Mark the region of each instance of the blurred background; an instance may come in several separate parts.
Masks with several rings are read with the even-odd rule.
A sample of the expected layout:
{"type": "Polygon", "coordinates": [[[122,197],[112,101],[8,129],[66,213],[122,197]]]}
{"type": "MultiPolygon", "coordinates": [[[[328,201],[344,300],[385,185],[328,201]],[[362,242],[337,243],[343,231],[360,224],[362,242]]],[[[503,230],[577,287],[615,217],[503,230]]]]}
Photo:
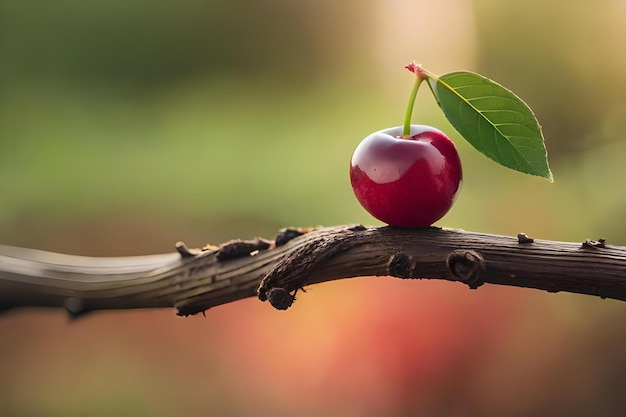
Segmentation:
{"type": "MultiPolygon", "coordinates": [[[[493,0],[406,1],[164,0],[55,1],[7,0],[0,2],[0,243],[84,255],[132,255],[171,252],[179,239],[194,247],[236,238],[272,237],[280,227],[357,223],[380,225],[357,204],[348,181],[348,160],[359,141],[373,131],[401,124],[414,77],[402,67],[415,59],[437,75],[461,69],[476,71],[512,89],[531,106],[543,126],[555,183],[505,170],[469,147],[445,120],[425,86],[419,95],[413,122],[440,127],[456,141],[465,168],[464,188],[454,208],[438,225],[475,231],[569,241],[604,238],[611,244],[626,245],[626,76],[626,0],[504,2],[493,0]]],[[[405,281],[382,277],[353,279],[313,286],[288,312],[279,312],[253,298],[208,310],[205,317],[178,318],[173,310],[95,313],[73,323],[61,310],[21,310],[0,316],[0,415],[5,416],[320,416],[428,415],[433,416],[619,416],[626,410],[626,304],[586,296],[490,286],[471,292],[463,285],[445,282],[405,281]]]]}

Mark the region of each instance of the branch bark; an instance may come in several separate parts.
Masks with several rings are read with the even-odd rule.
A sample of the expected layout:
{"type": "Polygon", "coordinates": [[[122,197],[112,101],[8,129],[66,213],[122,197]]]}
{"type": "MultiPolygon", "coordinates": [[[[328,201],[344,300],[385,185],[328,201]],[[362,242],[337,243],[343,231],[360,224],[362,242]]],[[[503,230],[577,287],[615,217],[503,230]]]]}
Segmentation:
{"type": "Polygon", "coordinates": [[[175,307],[180,315],[196,314],[212,307],[256,295],[280,310],[291,306],[299,289],[311,284],[358,276],[392,276],[400,278],[421,278],[459,281],[474,289],[486,283],[539,289],[553,292],[566,291],[626,301],[626,247],[607,245],[604,240],[570,243],[533,239],[523,234],[511,237],[437,228],[405,229],[388,227],[367,228],[356,224],[316,229],[285,229],[273,240],[232,241],[217,247],[209,246],[201,250],[190,250],[180,242],[175,253],[159,255],[113,258],[81,257],[0,245],[0,311],[20,307],[63,307],[74,317],[95,310],[175,307]]]}

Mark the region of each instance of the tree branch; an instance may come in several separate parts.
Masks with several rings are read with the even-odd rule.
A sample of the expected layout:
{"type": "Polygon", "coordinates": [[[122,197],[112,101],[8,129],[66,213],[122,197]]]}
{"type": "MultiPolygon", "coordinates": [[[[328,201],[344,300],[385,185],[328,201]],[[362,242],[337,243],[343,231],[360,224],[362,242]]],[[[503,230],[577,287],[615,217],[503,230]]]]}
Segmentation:
{"type": "Polygon", "coordinates": [[[356,224],[317,229],[285,229],[273,240],[232,241],[217,247],[211,246],[198,250],[190,250],[181,243],[177,244],[177,253],[159,255],[113,258],[80,257],[0,245],[0,310],[22,307],[64,307],[74,318],[92,310],[175,307],[180,315],[196,314],[212,307],[256,295],[263,301],[268,300],[275,308],[285,309],[291,306],[299,289],[311,284],[358,276],[393,276],[401,278],[439,279],[462,282],[475,289],[485,283],[532,288],[556,292],[562,291],[592,295],[626,301],[626,247],[607,245],[604,240],[569,243],[533,239],[523,234],[511,237],[435,228],[405,229],[388,227],[368,228],[356,224]]]}

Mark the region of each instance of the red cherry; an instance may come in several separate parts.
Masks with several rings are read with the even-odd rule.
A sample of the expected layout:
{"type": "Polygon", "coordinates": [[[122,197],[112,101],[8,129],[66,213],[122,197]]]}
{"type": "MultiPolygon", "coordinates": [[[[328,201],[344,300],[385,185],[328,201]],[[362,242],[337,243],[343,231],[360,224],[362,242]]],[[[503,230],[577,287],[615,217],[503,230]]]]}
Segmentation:
{"type": "Polygon", "coordinates": [[[411,227],[428,227],[445,215],[452,206],[461,188],[462,176],[461,162],[453,142],[442,132],[430,126],[410,125],[410,135],[402,136],[403,127],[395,127],[375,132],[364,139],[357,147],[352,157],[350,171],[352,187],[359,202],[374,217],[392,226],[411,227]]]}

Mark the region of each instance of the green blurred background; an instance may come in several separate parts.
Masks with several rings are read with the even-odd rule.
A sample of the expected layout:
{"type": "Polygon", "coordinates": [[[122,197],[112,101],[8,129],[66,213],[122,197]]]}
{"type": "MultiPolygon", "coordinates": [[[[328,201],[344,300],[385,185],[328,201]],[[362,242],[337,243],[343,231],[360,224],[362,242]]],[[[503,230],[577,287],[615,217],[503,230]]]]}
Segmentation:
{"type": "MultiPolygon", "coordinates": [[[[536,238],[577,241],[604,236],[610,244],[626,245],[626,139],[626,54],[626,4],[623,0],[581,1],[373,1],[201,0],[68,1],[7,0],[0,2],[0,243],[85,255],[126,255],[170,252],[178,239],[194,246],[256,236],[272,237],[279,227],[359,223],[379,225],[355,202],[347,173],[351,152],[361,139],[377,129],[401,124],[413,77],[402,66],[415,59],[437,74],[463,69],[478,71],[517,92],[533,109],[543,125],[555,184],[503,169],[470,148],[450,127],[425,88],[419,95],[414,121],[439,127],[455,138],[464,165],[465,183],[457,204],[438,225],[510,236],[523,231],[536,238]]],[[[361,278],[314,286],[285,314],[252,298],[209,310],[206,317],[177,318],[173,310],[96,313],[72,324],[61,310],[23,310],[0,316],[0,416],[256,416],[260,415],[337,416],[421,415],[438,416],[618,416],[626,411],[626,305],[584,296],[488,286],[472,292],[455,283],[361,278]]]]}

